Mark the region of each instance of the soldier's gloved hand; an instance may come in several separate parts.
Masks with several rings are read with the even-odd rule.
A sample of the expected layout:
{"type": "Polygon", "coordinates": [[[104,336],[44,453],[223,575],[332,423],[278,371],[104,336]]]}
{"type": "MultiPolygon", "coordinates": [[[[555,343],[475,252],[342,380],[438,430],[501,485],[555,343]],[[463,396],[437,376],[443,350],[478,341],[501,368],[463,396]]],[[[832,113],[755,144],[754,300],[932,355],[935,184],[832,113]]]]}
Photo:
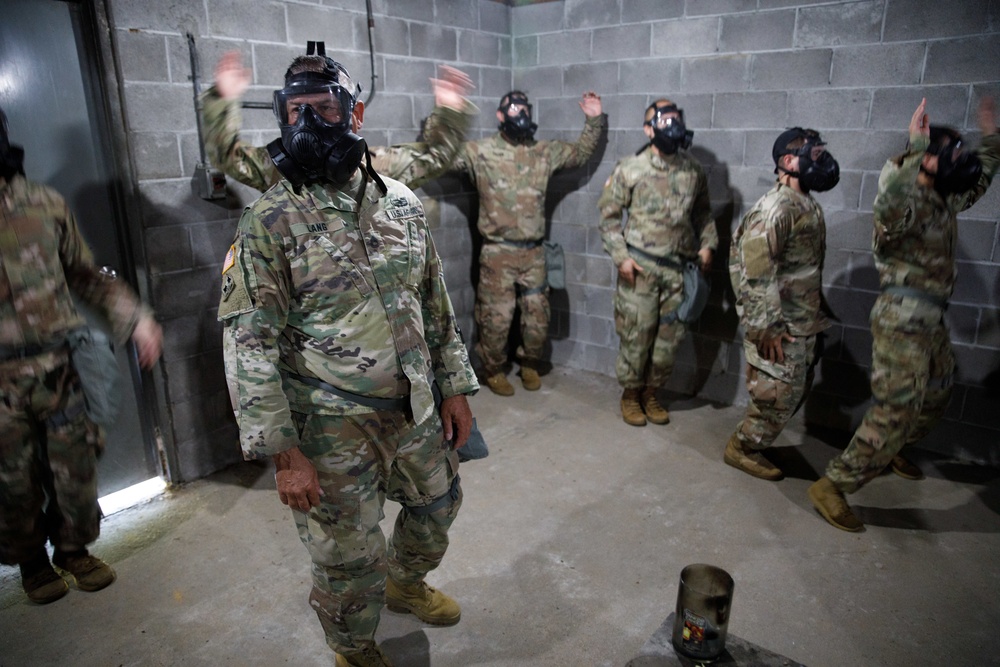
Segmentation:
{"type": "Polygon", "coordinates": [[[466,443],[471,432],[473,417],[465,395],[457,395],[442,399],[440,410],[440,415],[442,422],[444,440],[452,442],[452,449],[459,449],[466,443]]]}
{"type": "Polygon", "coordinates": [[[248,88],[251,81],[250,69],[243,67],[241,51],[233,50],[225,53],[219,60],[214,72],[216,89],[222,99],[233,100],[241,98],[248,88]]]}
{"type": "Polygon", "coordinates": [[[280,501],[293,509],[308,513],[310,508],[320,505],[320,497],[323,493],[319,483],[317,471],[308,458],[296,447],[272,456],[276,469],[275,478],[280,501]]]}

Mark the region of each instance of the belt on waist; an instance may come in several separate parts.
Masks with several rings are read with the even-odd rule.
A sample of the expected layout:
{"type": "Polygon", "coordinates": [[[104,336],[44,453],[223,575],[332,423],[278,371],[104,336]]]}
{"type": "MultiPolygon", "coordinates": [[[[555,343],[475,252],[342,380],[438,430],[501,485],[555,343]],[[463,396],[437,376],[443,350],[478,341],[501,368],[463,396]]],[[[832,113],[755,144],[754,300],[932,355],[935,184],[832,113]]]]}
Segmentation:
{"type": "Polygon", "coordinates": [[[507,245],[524,249],[530,249],[538,247],[543,243],[543,239],[533,240],[498,240],[484,239],[487,243],[507,245]]]}
{"type": "Polygon", "coordinates": [[[627,244],[627,248],[630,254],[634,256],[656,264],[659,266],[665,266],[680,271],[684,271],[684,262],[683,258],[675,259],[671,257],[661,257],[653,255],[637,248],[627,244]]]}
{"type": "Polygon", "coordinates": [[[947,308],[947,299],[933,295],[925,291],[911,287],[890,285],[883,288],[882,292],[888,294],[894,294],[916,298],[932,304],[942,309],[947,308]]]}
{"type": "Polygon", "coordinates": [[[18,347],[0,346],[0,362],[3,362],[18,359],[24,359],[40,355],[49,352],[57,350],[65,346],[65,341],[44,345],[31,345],[18,347]]]}
{"type": "Polygon", "coordinates": [[[304,376],[294,373],[285,371],[284,374],[293,379],[304,384],[320,389],[352,402],[378,410],[395,411],[403,411],[409,407],[409,397],[385,398],[366,396],[345,390],[315,378],[304,376]]]}

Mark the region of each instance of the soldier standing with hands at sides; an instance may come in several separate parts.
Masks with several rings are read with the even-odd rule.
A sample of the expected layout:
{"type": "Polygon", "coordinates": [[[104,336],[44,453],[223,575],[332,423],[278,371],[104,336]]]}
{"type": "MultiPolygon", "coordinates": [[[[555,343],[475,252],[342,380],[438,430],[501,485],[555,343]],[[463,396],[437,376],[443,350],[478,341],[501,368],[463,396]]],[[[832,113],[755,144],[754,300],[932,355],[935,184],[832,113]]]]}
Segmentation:
{"type": "Polygon", "coordinates": [[[968,150],[960,133],[950,127],[930,124],[923,99],[910,120],[908,146],[904,153],[888,160],[881,172],[874,207],[873,251],[881,289],[870,316],[873,344],[871,386],[874,401],[845,451],[829,462],[825,475],[807,489],[809,498],[821,515],[833,526],[851,532],[864,530],[864,523],[852,512],[843,494],[853,493],[888,467],[905,479],[920,480],[924,473],[899,452],[928,434],[945,412],[952,390],[955,362],[944,315],[956,278],[955,254],[958,232],[957,214],[972,206],[987,190],[1000,164],[1000,143],[993,100],[985,97],[978,108],[978,123],[983,135],[978,151],[968,150]]]}
{"type": "Polygon", "coordinates": [[[826,228],[822,209],[809,193],[831,190],[839,181],[839,165],[825,147],[818,131],[796,127],[781,133],[771,149],[779,182],[747,212],[732,236],[729,269],[744,336],[747,387],[750,400],[745,415],[725,447],[724,462],[758,478],[775,481],[783,477],[782,471],[762,455],[802,404],[812,384],[819,334],[831,325],[823,309],[822,275],[825,253],[826,228]]]}
{"type": "Polygon", "coordinates": [[[584,93],[579,104],[586,118],[584,129],[576,142],[534,140],[537,124],[532,122],[532,108],[525,93],[513,90],[501,99],[497,112],[499,131],[491,137],[463,144],[452,169],[465,172],[473,180],[479,195],[478,229],[483,238],[480,260],[480,273],[474,313],[478,337],[477,351],[484,366],[487,386],[499,396],[514,395],[514,389],[506,377],[507,343],[516,305],[521,309],[521,344],[517,350],[523,388],[532,392],[542,387],[538,370],[548,335],[550,309],[544,247],[545,233],[544,203],[549,180],[556,170],[583,166],[595,150],[606,123],[600,98],[592,91],[584,93]]]}
{"type": "Polygon", "coordinates": [[[684,297],[683,262],[696,259],[704,273],[709,270],[718,241],[715,223],[711,216],[707,179],[701,165],[686,150],[694,133],[686,129],[682,110],[668,99],[659,99],[645,110],[643,129],[651,144],[637,155],[620,160],[606,183],[598,204],[601,217],[599,224],[604,246],[618,269],[615,309],[616,330],[621,340],[616,366],[617,379],[623,388],[621,409],[625,423],[643,427],[647,421],[657,424],[669,423],[669,412],[659,404],[656,394],[672,372],[676,351],[687,327],[674,316],[684,297]],[[627,211],[629,216],[623,230],[622,215],[627,211]]]}
{"type": "Polygon", "coordinates": [[[141,367],[150,369],[160,356],[163,331],[129,286],[97,266],[64,199],[55,190],[24,178],[22,147],[10,143],[6,117],[0,109],[0,500],[0,563],[19,565],[23,590],[34,603],[51,603],[68,593],[67,583],[52,567],[45,546],[47,541],[54,546],[53,564],[74,581],[80,591],[97,591],[111,584],[117,575],[107,563],[89,553],[87,547],[99,537],[101,512],[97,494],[97,460],[104,448],[103,431],[88,418],[80,378],[70,362],[67,334],[85,324],[71,297],[71,291],[108,318],[116,341],[133,340],[141,367]]]}
{"type": "Polygon", "coordinates": [[[220,307],[227,378],[245,459],[273,458],[280,501],[291,507],[300,538],[312,558],[312,604],[340,667],[392,665],[374,639],[382,608],[411,613],[431,625],[453,625],[461,620],[458,602],[426,584],[424,577],[440,563],[449,544],[448,531],[462,503],[456,450],[468,440],[473,418],[465,395],[478,390],[420,201],[408,187],[363,165],[367,145],[356,133],[361,125],[360,89],[343,66],[321,52],[294,59],[285,76],[285,88],[275,92],[275,112],[282,132],[274,162],[283,178],[244,212],[224,266],[220,307]],[[388,546],[379,526],[386,496],[402,505],[388,546]],[[435,391],[443,398],[436,408],[435,391]]]}
{"type": "MultiPolygon", "coordinates": [[[[465,97],[473,87],[471,79],[463,72],[446,65],[439,65],[443,78],[431,80],[436,105],[427,124],[424,141],[388,147],[369,147],[374,168],[379,173],[398,180],[414,189],[447,171],[460,147],[471,118],[478,110],[465,97]]],[[[251,83],[251,72],[243,66],[240,51],[230,51],[223,55],[215,69],[215,84],[201,95],[206,143],[212,162],[229,176],[250,187],[262,191],[277,183],[281,176],[272,159],[268,147],[252,147],[239,139],[241,120],[239,102],[251,83]]],[[[360,130],[363,123],[364,103],[359,100],[355,108],[360,130]]]]}

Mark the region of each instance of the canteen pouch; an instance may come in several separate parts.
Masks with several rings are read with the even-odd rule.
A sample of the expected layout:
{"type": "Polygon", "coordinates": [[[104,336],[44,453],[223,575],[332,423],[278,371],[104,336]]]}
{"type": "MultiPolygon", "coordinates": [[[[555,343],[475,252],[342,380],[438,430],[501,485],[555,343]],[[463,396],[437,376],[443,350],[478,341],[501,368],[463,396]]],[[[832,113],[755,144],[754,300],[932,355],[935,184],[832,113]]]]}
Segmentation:
{"type": "Polygon", "coordinates": [[[545,260],[547,280],[548,284],[551,289],[565,289],[566,285],[565,276],[565,260],[564,251],[561,245],[557,243],[549,241],[544,241],[545,260]]]}
{"type": "Polygon", "coordinates": [[[710,292],[710,283],[701,271],[697,262],[687,261],[683,269],[684,296],[683,300],[675,313],[676,319],[686,323],[694,322],[699,318],[707,304],[710,292]]]}
{"type": "Polygon", "coordinates": [[[80,327],[69,332],[67,337],[72,365],[79,377],[85,400],[86,412],[89,419],[95,423],[104,426],[113,424],[120,408],[121,398],[118,367],[111,339],[100,329],[89,327],[80,327]]]}

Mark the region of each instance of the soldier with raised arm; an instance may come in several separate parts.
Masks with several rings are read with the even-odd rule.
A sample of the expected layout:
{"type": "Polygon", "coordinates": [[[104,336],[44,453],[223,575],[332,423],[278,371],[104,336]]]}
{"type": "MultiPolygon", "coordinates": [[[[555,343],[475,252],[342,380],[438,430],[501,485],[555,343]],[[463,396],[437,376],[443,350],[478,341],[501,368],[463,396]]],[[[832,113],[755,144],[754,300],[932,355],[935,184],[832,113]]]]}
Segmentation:
{"type": "MultiPolygon", "coordinates": [[[[374,168],[379,173],[400,181],[414,189],[448,170],[461,145],[471,117],[478,111],[465,97],[472,88],[472,82],[466,74],[452,67],[441,65],[442,78],[431,80],[436,105],[427,124],[424,141],[385,147],[369,147],[374,168]]],[[[239,102],[251,83],[250,71],[243,67],[240,51],[230,51],[223,55],[215,69],[215,84],[203,93],[201,98],[206,144],[210,160],[227,175],[252,188],[263,191],[281,179],[267,147],[249,145],[238,137],[242,122],[239,102]]],[[[359,100],[356,106],[359,128],[363,125],[364,103],[359,100]]]]}

